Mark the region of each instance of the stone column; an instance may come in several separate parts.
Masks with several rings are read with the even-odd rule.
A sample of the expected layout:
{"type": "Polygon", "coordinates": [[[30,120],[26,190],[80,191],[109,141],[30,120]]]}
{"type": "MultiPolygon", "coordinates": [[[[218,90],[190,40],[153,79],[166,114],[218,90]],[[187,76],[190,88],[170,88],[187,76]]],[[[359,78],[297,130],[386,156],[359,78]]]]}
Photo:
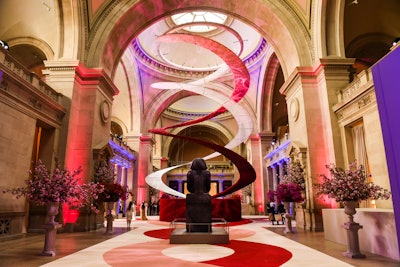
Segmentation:
{"type": "Polygon", "coordinates": [[[284,170],[285,166],[285,162],[286,161],[282,160],[278,162],[278,172],[279,182],[281,182],[282,178],[283,178],[285,169],[284,170]]]}
{"type": "Polygon", "coordinates": [[[56,149],[58,158],[60,162],[64,162],[65,158],[66,148],[66,143],[68,132],[68,126],[70,114],[70,110],[72,99],[73,90],[75,78],[75,69],[79,64],[79,60],[74,60],[58,59],[60,60],[50,61],[46,60],[44,62],[46,69],[42,70],[44,77],[45,82],[58,92],[63,95],[60,102],[66,109],[66,113],[63,119],[62,127],[60,128],[59,137],[59,143],[56,149]]]}
{"type": "Polygon", "coordinates": [[[141,136],[140,139],[139,151],[138,164],[138,203],[145,201],[149,201],[146,199],[148,195],[147,192],[147,187],[145,179],[148,174],[152,172],[152,148],[154,141],[151,136],[141,136]]]}
{"type": "MultiPolygon", "coordinates": [[[[124,185],[124,173],[123,171],[124,167],[120,165],[117,165],[117,180],[119,184],[124,185]]],[[[116,217],[119,218],[120,214],[120,210],[123,210],[124,208],[124,204],[120,199],[117,203],[116,208],[116,217]]]]}
{"type": "Polygon", "coordinates": [[[273,189],[271,190],[276,190],[278,183],[278,170],[277,166],[278,166],[277,164],[273,164],[272,166],[271,164],[272,171],[273,185],[273,189]]]}
{"type": "Polygon", "coordinates": [[[134,170],[133,166],[132,166],[128,168],[126,168],[126,184],[132,192],[133,193],[132,200],[135,200],[135,192],[133,192],[133,184],[134,186],[133,182],[134,170]]]}
{"type": "MultiPolygon", "coordinates": [[[[269,189],[275,191],[277,189],[278,183],[278,164],[276,163],[270,166],[270,167],[272,171],[272,183],[273,185],[271,189],[269,189]]],[[[277,210],[278,206],[278,205],[278,204],[275,198],[274,204],[275,202],[275,210],[277,210]]]]}
{"type": "Polygon", "coordinates": [[[266,157],[268,148],[271,144],[275,135],[274,133],[270,132],[261,132],[263,133],[259,133],[261,146],[262,167],[262,174],[261,172],[262,178],[261,176],[263,183],[263,192],[266,194],[269,190],[273,190],[270,187],[270,180],[272,181],[269,176],[270,176],[268,169],[269,167],[264,159],[266,157]]]}
{"type": "MultiPolygon", "coordinates": [[[[47,75],[45,80],[66,96],[65,101],[69,100],[70,104],[66,103],[66,107],[69,109],[68,116],[65,120],[64,134],[66,135],[65,154],[64,164],[66,169],[74,170],[81,166],[86,166],[80,176],[85,178],[87,182],[93,175],[93,168],[94,164],[92,156],[94,147],[93,144],[97,144],[101,147],[107,144],[109,139],[110,123],[113,96],[117,94],[118,90],[107,75],[99,69],[88,69],[76,61],[45,62],[47,69],[43,72],[47,75]],[[67,67],[62,65],[67,63],[67,67]]],[[[78,230],[86,230],[90,228],[88,225],[90,220],[85,220],[86,214],[81,214],[77,221],[70,221],[74,217],[69,215],[69,207],[63,206],[63,215],[64,223],[77,223],[73,226],[78,230]]]]}
{"type": "Polygon", "coordinates": [[[138,197],[138,156],[139,158],[138,153],[140,146],[140,135],[136,134],[138,135],[127,134],[125,137],[125,141],[126,141],[128,146],[133,150],[134,157],[135,157],[133,161],[132,160],[132,165],[128,170],[128,184],[133,194],[133,200],[136,201],[136,206],[137,210],[140,206],[140,203],[137,197],[138,197]]]}
{"type": "MultiPolygon", "coordinates": [[[[325,165],[329,163],[335,163],[339,166],[343,166],[343,159],[340,135],[340,130],[332,106],[337,103],[336,91],[341,89],[349,83],[350,72],[350,68],[354,60],[350,59],[332,58],[327,59],[321,59],[314,67],[299,67],[291,75],[279,91],[286,95],[286,100],[288,107],[290,134],[291,142],[298,144],[304,145],[307,149],[309,157],[307,162],[308,170],[308,175],[313,179],[311,184],[318,182],[318,175],[326,171],[325,165]]],[[[314,197],[314,194],[309,194],[314,198],[310,201],[311,223],[313,231],[323,231],[322,213],[320,209],[333,206],[333,203],[323,201],[314,197]]]]}
{"type": "Polygon", "coordinates": [[[264,214],[264,202],[265,196],[264,198],[263,183],[263,167],[262,169],[263,158],[261,152],[261,138],[257,135],[252,135],[250,138],[251,163],[256,173],[256,179],[253,185],[253,197],[252,195],[255,210],[256,214],[264,214]]]}
{"type": "MultiPolygon", "coordinates": [[[[92,151],[94,149],[93,144],[100,144],[100,148],[108,143],[111,121],[111,117],[113,96],[117,94],[118,90],[107,75],[100,70],[96,69],[88,69],[81,65],[76,68],[76,72],[72,97],[67,143],[67,147],[65,163],[71,169],[76,169],[79,165],[86,166],[93,166],[92,151]]],[[[89,180],[92,176],[93,168],[83,170],[82,176],[89,180]]]]}

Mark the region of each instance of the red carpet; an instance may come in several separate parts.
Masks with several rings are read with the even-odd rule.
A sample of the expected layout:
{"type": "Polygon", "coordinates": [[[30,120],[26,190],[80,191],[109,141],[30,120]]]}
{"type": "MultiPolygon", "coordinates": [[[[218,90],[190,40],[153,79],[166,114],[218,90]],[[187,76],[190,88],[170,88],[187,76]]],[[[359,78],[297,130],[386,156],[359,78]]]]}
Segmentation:
{"type": "MultiPolygon", "coordinates": [[[[229,248],[235,251],[235,253],[229,256],[213,260],[201,262],[204,264],[209,264],[217,266],[225,266],[246,267],[250,266],[255,267],[273,267],[280,266],[289,260],[292,256],[291,252],[280,247],[270,245],[251,242],[236,240],[232,240],[232,238],[243,238],[255,234],[255,232],[236,229],[233,229],[230,233],[230,237],[231,239],[229,244],[219,244],[218,246],[229,248]]],[[[155,230],[145,232],[144,234],[150,237],[168,240],[172,230],[172,228],[155,230]]],[[[251,220],[244,220],[241,222],[236,222],[242,224],[251,223],[251,220]]]]}
{"type": "Polygon", "coordinates": [[[213,264],[219,266],[224,266],[247,267],[249,266],[254,267],[273,267],[280,266],[284,263],[288,261],[292,256],[290,252],[282,248],[270,245],[262,244],[258,243],[235,240],[231,240],[229,244],[221,244],[218,246],[223,246],[234,250],[235,252],[233,255],[214,260],[203,262],[204,263],[213,264]]]}
{"type": "Polygon", "coordinates": [[[155,238],[164,239],[169,239],[170,237],[170,233],[172,232],[173,228],[170,228],[166,229],[156,230],[146,231],[144,234],[147,236],[155,238]]]}

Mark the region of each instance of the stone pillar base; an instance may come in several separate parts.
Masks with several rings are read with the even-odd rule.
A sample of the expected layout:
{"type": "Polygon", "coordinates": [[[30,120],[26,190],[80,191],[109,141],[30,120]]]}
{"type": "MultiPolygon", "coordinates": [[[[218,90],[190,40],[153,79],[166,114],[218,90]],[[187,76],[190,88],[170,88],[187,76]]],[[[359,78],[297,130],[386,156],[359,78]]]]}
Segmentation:
{"type": "Polygon", "coordinates": [[[55,256],[55,247],[57,228],[61,228],[61,224],[60,224],[56,222],[51,222],[49,223],[44,225],[43,227],[45,230],[45,240],[44,247],[43,252],[39,254],[42,256],[55,256]]]}
{"type": "Polygon", "coordinates": [[[362,227],[362,226],[357,223],[353,222],[348,222],[344,223],[343,228],[346,229],[347,235],[347,244],[348,248],[347,251],[342,254],[346,257],[353,258],[365,258],[366,256],[360,252],[359,247],[358,230],[363,228],[362,227]]]}

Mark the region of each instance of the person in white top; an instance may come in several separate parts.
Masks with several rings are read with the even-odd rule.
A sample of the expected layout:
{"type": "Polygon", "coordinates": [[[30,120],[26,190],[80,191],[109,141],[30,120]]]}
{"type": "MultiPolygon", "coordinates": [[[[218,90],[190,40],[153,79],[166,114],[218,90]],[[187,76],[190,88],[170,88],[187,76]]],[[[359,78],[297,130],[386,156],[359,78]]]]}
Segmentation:
{"type": "Polygon", "coordinates": [[[126,212],[127,228],[130,229],[130,227],[133,216],[134,211],[133,210],[134,203],[131,201],[130,201],[127,208],[126,212]]]}

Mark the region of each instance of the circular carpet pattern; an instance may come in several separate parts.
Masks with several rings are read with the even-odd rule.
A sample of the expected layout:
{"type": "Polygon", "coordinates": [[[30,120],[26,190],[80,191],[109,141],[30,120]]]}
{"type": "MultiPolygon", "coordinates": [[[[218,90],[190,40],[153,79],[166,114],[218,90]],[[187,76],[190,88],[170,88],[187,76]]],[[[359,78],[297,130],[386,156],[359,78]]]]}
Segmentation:
{"type": "Polygon", "coordinates": [[[172,258],[181,259],[184,254],[185,256],[185,260],[196,262],[201,262],[214,260],[232,255],[235,251],[229,248],[217,245],[203,244],[187,244],[185,245],[175,246],[170,248],[164,249],[162,252],[163,254],[172,258]]]}
{"type": "Polygon", "coordinates": [[[133,244],[114,248],[103,255],[105,261],[111,266],[126,266],[145,267],[154,266],[195,267],[227,266],[244,267],[252,266],[253,267],[274,267],[280,266],[289,260],[292,256],[291,252],[278,246],[238,240],[254,235],[255,231],[240,229],[231,229],[229,233],[230,239],[230,244],[224,244],[211,245],[203,244],[169,244],[169,237],[172,229],[170,228],[147,231],[143,234],[150,237],[156,238],[159,240],[133,244]],[[132,255],[138,255],[133,258],[132,255]]]}

